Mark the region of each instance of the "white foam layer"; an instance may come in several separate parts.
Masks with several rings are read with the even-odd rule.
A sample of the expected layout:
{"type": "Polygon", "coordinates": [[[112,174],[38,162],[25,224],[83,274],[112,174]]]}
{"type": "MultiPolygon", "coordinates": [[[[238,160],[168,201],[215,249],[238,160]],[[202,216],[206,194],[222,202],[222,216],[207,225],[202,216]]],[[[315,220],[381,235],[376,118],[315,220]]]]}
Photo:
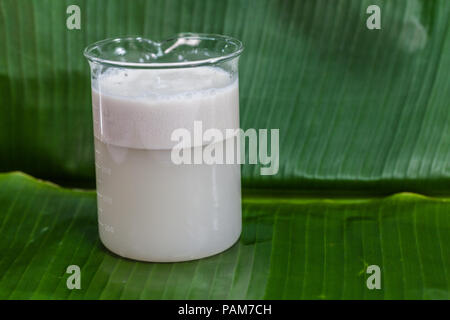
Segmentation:
{"type": "Polygon", "coordinates": [[[194,121],[202,121],[204,131],[210,128],[215,128],[221,130],[239,128],[239,112],[238,81],[231,79],[230,75],[220,68],[208,67],[163,70],[110,69],[99,77],[93,84],[92,91],[94,127],[94,135],[100,140],[106,143],[124,147],[143,149],[169,149],[178,143],[170,140],[173,130],[180,128],[185,128],[193,132],[194,121]]]}

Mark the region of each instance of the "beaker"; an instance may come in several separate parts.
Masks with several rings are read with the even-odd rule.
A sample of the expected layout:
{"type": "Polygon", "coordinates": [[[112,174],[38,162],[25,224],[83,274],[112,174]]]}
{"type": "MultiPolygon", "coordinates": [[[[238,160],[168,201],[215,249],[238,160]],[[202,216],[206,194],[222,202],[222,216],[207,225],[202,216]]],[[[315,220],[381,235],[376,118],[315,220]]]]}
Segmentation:
{"type": "Polygon", "coordinates": [[[243,48],[240,41],[227,36],[185,33],[157,43],[137,36],[103,40],[88,46],[84,52],[91,69],[92,102],[99,232],[102,243],[111,251],[123,257],[144,261],[163,262],[186,261],[214,255],[231,247],[239,238],[241,231],[241,183],[238,147],[234,148],[239,125],[238,61],[243,48]]]}

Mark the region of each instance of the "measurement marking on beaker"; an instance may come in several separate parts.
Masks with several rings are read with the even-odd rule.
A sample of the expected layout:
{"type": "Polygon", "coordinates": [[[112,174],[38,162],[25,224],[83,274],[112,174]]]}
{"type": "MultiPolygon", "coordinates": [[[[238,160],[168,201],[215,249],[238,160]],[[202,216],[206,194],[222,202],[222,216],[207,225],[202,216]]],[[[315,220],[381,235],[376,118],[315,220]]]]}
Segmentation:
{"type": "Polygon", "coordinates": [[[108,196],[104,195],[99,192],[97,192],[98,195],[101,200],[108,204],[112,204],[112,198],[108,196]]]}
{"type": "Polygon", "coordinates": [[[110,197],[104,196],[103,199],[106,203],[111,204],[112,204],[112,198],[110,197]]]}
{"type": "Polygon", "coordinates": [[[98,170],[100,170],[101,173],[104,173],[108,175],[111,175],[111,170],[112,172],[111,168],[108,168],[101,165],[97,162],[95,162],[95,165],[98,170]]]}
{"type": "Polygon", "coordinates": [[[114,227],[111,226],[101,222],[102,221],[98,220],[99,225],[103,228],[105,229],[105,231],[109,232],[114,233],[114,227]]]}

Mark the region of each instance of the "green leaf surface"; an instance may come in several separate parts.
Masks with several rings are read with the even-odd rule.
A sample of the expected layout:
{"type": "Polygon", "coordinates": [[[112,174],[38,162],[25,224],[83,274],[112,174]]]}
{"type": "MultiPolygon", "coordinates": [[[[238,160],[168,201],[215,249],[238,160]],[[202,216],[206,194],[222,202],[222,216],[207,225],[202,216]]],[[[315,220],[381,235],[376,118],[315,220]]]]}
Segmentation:
{"type": "Polygon", "coordinates": [[[94,171],[89,73],[82,51],[89,43],[106,38],[134,34],[157,40],[185,31],[227,34],[241,39],[246,47],[240,66],[241,124],[243,128],[280,128],[280,170],[277,176],[260,176],[258,166],[245,165],[242,170],[244,187],[278,187],[305,190],[347,190],[373,194],[406,191],[425,193],[448,193],[450,189],[450,121],[449,114],[450,88],[448,75],[450,70],[450,0],[334,0],[233,0],[221,1],[199,0],[159,0],[149,1],[103,0],[88,1],[0,0],[0,171],[21,170],[39,177],[71,184],[87,183],[93,186],[94,171]],[[66,7],[72,4],[79,5],[82,17],[80,30],[67,30],[66,25],[66,7]],[[376,3],[381,8],[382,30],[366,29],[367,7],[376,3]]]}
{"type": "Polygon", "coordinates": [[[382,198],[343,198],[329,199],[274,196],[270,193],[246,194],[243,200],[243,232],[239,242],[224,253],[201,260],[179,263],[152,263],[136,262],[118,257],[106,250],[98,239],[96,213],[96,199],[94,191],[68,190],[20,173],[0,174],[0,299],[81,299],[86,298],[117,299],[181,299],[188,298],[207,299],[256,299],[261,298],[284,299],[449,299],[450,277],[450,199],[425,197],[417,194],[404,193],[382,198]],[[378,265],[381,269],[381,290],[369,290],[365,284],[369,276],[366,272],[368,265],[378,265]],[[77,264],[81,269],[81,290],[68,290],[66,267],[77,264]]]}

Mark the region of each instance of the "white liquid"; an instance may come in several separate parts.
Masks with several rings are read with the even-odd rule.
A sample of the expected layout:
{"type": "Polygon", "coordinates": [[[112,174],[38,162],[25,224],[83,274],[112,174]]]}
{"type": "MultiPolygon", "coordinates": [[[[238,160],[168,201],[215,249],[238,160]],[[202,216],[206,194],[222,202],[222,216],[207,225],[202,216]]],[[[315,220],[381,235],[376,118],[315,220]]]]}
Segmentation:
{"type": "MultiPolygon", "coordinates": [[[[100,237],[105,246],[121,256],[139,260],[161,262],[182,261],[200,258],[215,254],[227,249],[238,240],[241,230],[241,197],[239,165],[175,164],[171,161],[171,149],[177,142],[170,140],[172,130],[179,128],[193,129],[194,120],[202,121],[203,129],[214,128],[222,129],[239,127],[238,82],[230,78],[228,73],[217,68],[200,67],[188,69],[108,71],[93,83],[93,104],[99,227],[100,237]]],[[[201,145],[193,148],[202,149],[201,145]]]]}

